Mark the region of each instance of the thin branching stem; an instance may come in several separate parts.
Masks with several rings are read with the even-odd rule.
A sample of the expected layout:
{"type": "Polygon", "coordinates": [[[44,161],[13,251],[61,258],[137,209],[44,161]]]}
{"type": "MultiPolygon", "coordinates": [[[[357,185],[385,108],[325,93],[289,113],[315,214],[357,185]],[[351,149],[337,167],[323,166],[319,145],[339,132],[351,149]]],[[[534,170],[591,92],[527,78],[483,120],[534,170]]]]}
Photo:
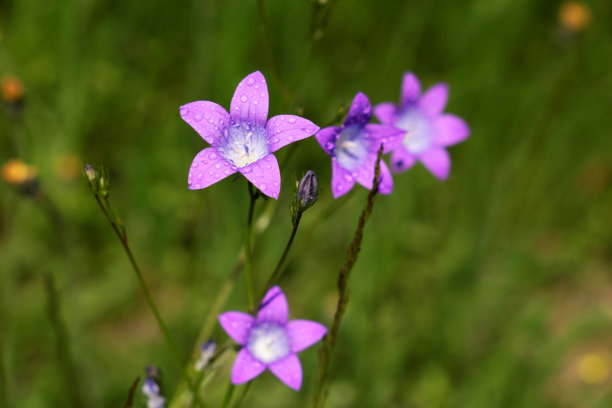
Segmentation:
{"type": "Polygon", "coordinates": [[[350,273],[358,258],[361,246],[365,224],[371,214],[375,199],[377,195],[380,183],[380,163],[384,146],[381,145],[378,154],[375,167],[375,174],[372,188],[367,197],[366,204],[360,216],[353,240],[348,249],[346,261],[339,273],[337,285],[338,287],[338,298],[336,310],[331,328],[323,340],[322,345],[319,351],[319,374],[313,404],[313,408],[319,408],[323,406],[326,397],[325,384],[328,374],[328,370],[332,352],[337,340],[338,333],[341,321],[346,309],[349,298],[347,287],[348,280],[350,273]]]}
{"type": "Polygon", "coordinates": [[[226,393],[223,400],[221,405],[220,408],[228,408],[232,399],[233,394],[235,390],[235,385],[234,385],[230,382],[226,391],[226,393]]]}

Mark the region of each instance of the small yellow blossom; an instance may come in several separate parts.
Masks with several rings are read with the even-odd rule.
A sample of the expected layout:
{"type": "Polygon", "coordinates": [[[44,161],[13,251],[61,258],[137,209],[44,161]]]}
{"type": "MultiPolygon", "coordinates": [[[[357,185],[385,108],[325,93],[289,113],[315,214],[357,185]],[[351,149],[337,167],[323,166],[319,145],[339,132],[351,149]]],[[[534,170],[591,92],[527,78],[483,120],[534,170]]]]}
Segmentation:
{"type": "Polygon", "coordinates": [[[5,76],[2,81],[1,87],[2,89],[2,99],[7,102],[11,103],[15,103],[20,101],[23,97],[24,93],[24,88],[22,82],[17,77],[13,76],[5,76]]]}
{"type": "Polygon", "coordinates": [[[598,351],[586,353],[579,358],[578,365],[578,375],[583,382],[590,384],[600,384],[607,380],[610,376],[612,356],[607,350],[599,350],[598,351]]]}
{"type": "Polygon", "coordinates": [[[562,4],[559,10],[559,20],[562,27],[572,32],[580,32],[587,28],[591,21],[591,11],[589,7],[582,2],[576,1],[569,1],[562,4]]]}
{"type": "Polygon", "coordinates": [[[27,164],[17,159],[11,159],[5,163],[2,167],[1,171],[2,179],[8,183],[16,185],[20,185],[35,179],[37,172],[35,167],[27,164]]]}

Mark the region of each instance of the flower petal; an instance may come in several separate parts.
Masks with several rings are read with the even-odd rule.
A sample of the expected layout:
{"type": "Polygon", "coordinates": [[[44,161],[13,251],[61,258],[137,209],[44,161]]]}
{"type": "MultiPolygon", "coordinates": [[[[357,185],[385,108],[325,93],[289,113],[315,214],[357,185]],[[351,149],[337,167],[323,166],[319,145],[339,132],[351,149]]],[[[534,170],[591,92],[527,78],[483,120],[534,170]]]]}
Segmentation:
{"type": "Polygon", "coordinates": [[[229,311],[218,316],[219,323],[230,337],[239,344],[243,345],[247,344],[249,333],[256,319],[252,315],[235,311],[229,311]]]}
{"type": "Polygon", "coordinates": [[[428,89],[423,95],[419,101],[419,108],[427,115],[431,117],[439,115],[445,108],[448,98],[448,85],[444,83],[439,83],[428,89]]]}
{"type": "Polygon", "coordinates": [[[318,322],[307,320],[291,320],[286,327],[286,332],[289,338],[291,351],[295,353],[299,352],[309,347],[320,340],[327,332],[327,328],[318,322]]]}
{"type": "Polygon", "coordinates": [[[223,134],[223,130],[229,126],[230,120],[230,116],[224,108],[215,103],[207,101],[198,101],[189,103],[180,107],[180,114],[183,120],[189,124],[204,140],[214,147],[223,134]]]}
{"type": "Polygon", "coordinates": [[[470,135],[470,129],[464,120],[452,114],[444,114],[433,120],[434,134],[434,142],[441,146],[450,146],[464,141],[470,135]]]}
{"type": "Polygon", "coordinates": [[[231,382],[235,385],[241,384],[247,382],[261,374],[266,369],[266,365],[255,359],[246,348],[242,348],[238,353],[233,365],[231,375],[231,382]]]}
{"type": "MultiPolygon", "coordinates": [[[[370,154],[362,165],[352,173],[358,183],[370,190],[373,188],[376,160],[377,156],[374,154],[370,154]]],[[[380,165],[380,170],[381,182],[379,186],[379,190],[381,194],[390,194],[393,186],[393,182],[391,174],[384,160],[381,160],[380,165]]]]}
{"type": "Polygon", "coordinates": [[[230,115],[233,123],[246,123],[264,128],[268,114],[269,96],[266,81],[261,72],[256,71],[244,78],[237,87],[232,99],[230,109],[230,115]]]}
{"type": "Polygon", "coordinates": [[[288,322],[289,313],[288,304],[285,296],[279,286],[275,286],[268,290],[261,303],[260,308],[257,314],[257,322],[274,322],[284,324],[288,322]]]}
{"type": "Polygon", "coordinates": [[[397,108],[395,104],[388,102],[378,104],[374,108],[374,114],[378,121],[386,125],[392,125],[396,123],[398,118],[398,113],[397,108]]]}
{"type": "Polygon", "coordinates": [[[281,179],[279,166],[276,157],[271,153],[261,159],[249,165],[238,169],[245,177],[263,193],[277,200],[280,192],[280,185],[281,179]]]}
{"type": "Polygon", "coordinates": [[[395,149],[402,141],[407,131],[392,126],[375,124],[369,124],[365,126],[365,136],[368,142],[368,150],[371,152],[377,153],[381,143],[384,145],[383,153],[386,154],[395,149]]]}
{"type": "Polygon", "coordinates": [[[189,170],[188,181],[189,189],[201,189],[209,186],[223,179],[236,172],[236,168],[229,163],[226,159],[222,157],[214,147],[208,147],[198,153],[194,159],[189,170]]]}
{"type": "Polygon", "coordinates": [[[419,98],[421,90],[420,83],[416,75],[411,72],[406,72],[403,77],[402,83],[402,87],[400,99],[400,104],[402,108],[416,104],[419,98]]]}
{"type": "Polygon", "coordinates": [[[344,169],[338,162],[334,156],[332,159],[332,193],[335,199],[345,194],[352,189],[355,183],[355,179],[348,170],[344,169]]]}
{"type": "Polygon", "coordinates": [[[419,159],[428,170],[437,178],[441,180],[445,180],[448,176],[450,171],[450,167],[451,163],[449,154],[442,148],[434,148],[420,155],[419,159]]]}
{"type": "Polygon", "coordinates": [[[327,127],[322,129],[315,134],[315,137],[320,145],[327,154],[331,156],[335,147],[335,142],[337,138],[340,131],[340,127],[327,127]]]}
{"type": "Polygon", "coordinates": [[[274,152],[284,146],[295,141],[303,139],[316,133],[320,129],[310,121],[301,117],[293,115],[279,115],[271,118],[266,125],[266,137],[270,152],[274,152]]]}
{"type": "Polygon", "coordinates": [[[289,387],[295,390],[299,390],[301,388],[302,380],[302,369],[301,364],[298,358],[295,354],[291,354],[283,359],[269,365],[270,371],[285,384],[289,387]]]}
{"type": "Polygon", "coordinates": [[[345,119],[344,124],[346,126],[348,126],[356,124],[360,125],[364,125],[370,121],[372,116],[372,108],[369,100],[365,94],[359,91],[354,98],[352,102],[348,113],[345,119]]]}
{"type": "Polygon", "coordinates": [[[416,163],[416,158],[402,146],[398,146],[391,154],[391,167],[393,171],[397,173],[405,171],[411,167],[416,163]]]}

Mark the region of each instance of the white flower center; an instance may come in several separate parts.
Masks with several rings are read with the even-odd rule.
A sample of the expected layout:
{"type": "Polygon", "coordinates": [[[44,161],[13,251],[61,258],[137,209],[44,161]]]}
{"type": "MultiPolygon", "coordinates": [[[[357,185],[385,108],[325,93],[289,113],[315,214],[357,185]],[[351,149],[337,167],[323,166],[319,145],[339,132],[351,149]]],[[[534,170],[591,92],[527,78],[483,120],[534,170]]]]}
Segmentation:
{"type": "Polygon", "coordinates": [[[284,327],[278,325],[273,323],[262,323],[255,326],[251,329],[246,347],[253,357],[265,364],[269,364],[287,356],[290,352],[289,340],[284,327]]]}
{"type": "Polygon", "coordinates": [[[263,158],[269,153],[265,130],[258,127],[252,127],[247,124],[233,123],[224,133],[224,140],[220,141],[217,150],[229,161],[238,168],[242,168],[263,158]]]}
{"type": "Polygon", "coordinates": [[[335,146],[333,151],[340,165],[347,170],[352,171],[359,167],[363,163],[367,156],[368,152],[363,136],[363,128],[358,126],[349,126],[341,131],[335,143],[335,146]]]}
{"type": "Polygon", "coordinates": [[[433,138],[433,134],[431,122],[416,109],[409,109],[400,116],[395,126],[406,131],[406,134],[402,142],[402,144],[407,151],[414,154],[418,154],[428,150],[432,144],[433,138]]]}

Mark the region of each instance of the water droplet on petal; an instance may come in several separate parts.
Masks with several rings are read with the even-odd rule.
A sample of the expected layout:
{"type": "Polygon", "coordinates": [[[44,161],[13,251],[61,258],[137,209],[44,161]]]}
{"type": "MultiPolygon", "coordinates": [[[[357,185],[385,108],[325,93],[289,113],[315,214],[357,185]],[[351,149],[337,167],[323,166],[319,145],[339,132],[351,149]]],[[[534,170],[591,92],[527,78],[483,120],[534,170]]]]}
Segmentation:
{"type": "Polygon", "coordinates": [[[274,138],[273,141],[273,143],[278,143],[280,140],[280,138],[274,138]]]}
{"type": "Polygon", "coordinates": [[[288,122],[292,124],[296,122],[296,118],[292,116],[292,118],[291,116],[288,120],[288,122]]]}
{"type": "Polygon", "coordinates": [[[251,166],[247,166],[243,168],[242,171],[243,174],[248,174],[252,172],[252,168],[251,166]]]}
{"type": "Polygon", "coordinates": [[[266,165],[266,169],[271,169],[271,165],[267,164],[269,165],[266,165]]]}
{"type": "Polygon", "coordinates": [[[218,179],[220,178],[220,174],[216,173],[215,174],[215,178],[218,179]]]}
{"type": "Polygon", "coordinates": [[[253,103],[255,105],[259,104],[258,103],[258,100],[254,100],[253,103]]]}
{"type": "Polygon", "coordinates": [[[210,153],[208,157],[211,160],[216,160],[218,156],[217,155],[216,153],[210,153]]]}
{"type": "Polygon", "coordinates": [[[195,184],[195,188],[198,189],[202,188],[201,187],[201,185],[199,184],[195,184]]]}
{"type": "Polygon", "coordinates": [[[224,173],[225,175],[229,175],[230,174],[230,170],[226,169],[225,168],[224,173]]]}
{"type": "Polygon", "coordinates": [[[266,190],[267,186],[265,183],[262,183],[259,188],[259,189],[263,191],[266,190]]]}
{"type": "Polygon", "coordinates": [[[200,180],[203,178],[203,174],[201,173],[199,173],[197,178],[200,180]]]}
{"type": "Polygon", "coordinates": [[[221,168],[221,164],[218,162],[215,164],[215,168],[220,169],[221,168]]]}
{"type": "Polygon", "coordinates": [[[352,175],[347,174],[346,173],[344,177],[347,182],[350,182],[354,179],[350,176],[352,175]]]}
{"type": "Polygon", "coordinates": [[[273,184],[274,187],[278,187],[279,185],[279,183],[275,182],[273,184]]]}
{"type": "Polygon", "coordinates": [[[255,82],[254,78],[250,77],[249,77],[246,82],[247,85],[252,86],[255,82]]]}
{"type": "Polygon", "coordinates": [[[288,141],[293,142],[294,140],[294,136],[290,135],[288,136],[287,137],[288,141]]]}
{"type": "Polygon", "coordinates": [[[333,150],[334,148],[334,143],[332,142],[327,142],[326,145],[325,145],[328,150],[333,150]]]}
{"type": "Polygon", "coordinates": [[[203,119],[203,115],[199,112],[194,115],[194,120],[197,122],[201,121],[203,119]]]}
{"type": "Polygon", "coordinates": [[[223,119],[219,119],[218,122],[220,125],[224,125],[224,123],[223,119]]]}
{"type": "Polygon", "coordinates": [[[185,107],[181,107],[180,110],[180,115],[183,117],[187,116],[189,113],[189,109],[185,107]]]}
{"type": "Polygon", "coordinates": [[[248,99],[247,95],[243,94],[240,99],[241,101],[241,102],[245,103],[249,100],[248,99]]]}

